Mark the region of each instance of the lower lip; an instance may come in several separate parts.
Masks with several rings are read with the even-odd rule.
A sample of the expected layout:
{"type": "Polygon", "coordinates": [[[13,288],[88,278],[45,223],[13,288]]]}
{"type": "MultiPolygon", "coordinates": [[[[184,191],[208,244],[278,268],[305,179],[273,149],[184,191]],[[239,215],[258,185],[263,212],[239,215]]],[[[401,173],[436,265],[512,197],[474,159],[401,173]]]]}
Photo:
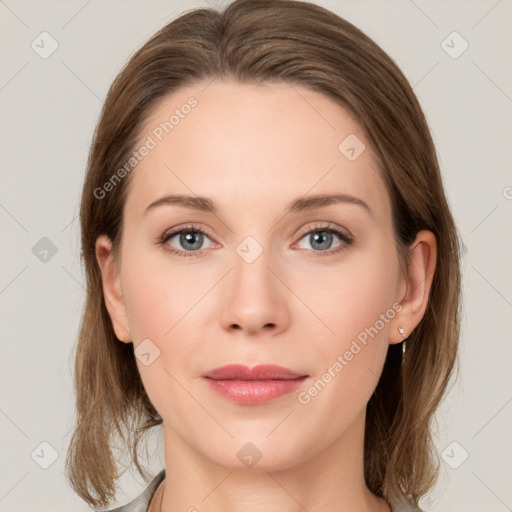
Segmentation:
{"type": "Polygon", "coordinates": [[[230,399],[238,403],[245,404],[260,404],[268,402],[293,391],[298,388],[307,377],[305,376],[296,379],[284,380],[265,380],[253,381],[231,380],[216,380],[208,378],[206,379],[213,390],[230,399]]]}

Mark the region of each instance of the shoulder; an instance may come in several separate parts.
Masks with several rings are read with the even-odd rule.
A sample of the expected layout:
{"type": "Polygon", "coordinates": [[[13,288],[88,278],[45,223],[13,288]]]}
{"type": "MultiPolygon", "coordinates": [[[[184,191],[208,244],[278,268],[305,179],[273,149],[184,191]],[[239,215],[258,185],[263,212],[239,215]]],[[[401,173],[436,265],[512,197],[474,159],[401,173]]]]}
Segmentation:
{"type": "Polygon", "coordinates": [[[424,512],[423,510],[404,499],[403,500],[393,501],[395,502],[390,502],[391,510],[393,512],[424,512]]]}
{"type": "Polygon", "coordinates": [[[142,493],[133,500],[122,506],[114,509],[110,509],[104,512],[146,512],[149,504],[159,485],[165,477],[165,467],[157,474],[142,493]]]}

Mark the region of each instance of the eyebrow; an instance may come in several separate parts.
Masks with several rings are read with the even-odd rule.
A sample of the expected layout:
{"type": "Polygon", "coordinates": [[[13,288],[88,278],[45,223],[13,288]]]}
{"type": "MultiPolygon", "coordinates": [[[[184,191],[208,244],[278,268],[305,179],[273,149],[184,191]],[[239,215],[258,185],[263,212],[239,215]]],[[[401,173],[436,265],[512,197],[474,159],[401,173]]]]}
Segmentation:
{"type": "MultiPolygon", "coordinates": [[[[363,207],[371,217],[375,216],[366,202],[354,196],[346,194],[316,194],[318,195],[303,196],[296,198],[288,204],[285,210],[286,213],[294,213],[313,210],[329,206],[333,204],[345,203],[357,205],[363,207]]],[[[160,206],[167,205],[178,205],[190,209],[210,213],[217,214],[218,210],[212,200],[206,197],[196,196],[192,196],[176,194],[177,195],[169,195],[158,199],[148,205],[144,212],[144,216],[150,211],[160,206]]]]}

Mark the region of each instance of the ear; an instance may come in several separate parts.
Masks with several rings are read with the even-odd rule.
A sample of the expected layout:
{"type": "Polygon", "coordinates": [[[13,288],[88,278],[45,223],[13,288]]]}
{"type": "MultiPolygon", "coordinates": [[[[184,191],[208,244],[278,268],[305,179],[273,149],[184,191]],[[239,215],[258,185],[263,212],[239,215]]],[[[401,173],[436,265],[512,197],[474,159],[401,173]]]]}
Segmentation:
{"type": "Polygon", "coordinates": [[[437,259],[437,242],[434,234],[427,230],[421,230],[417,235],[415,240],[409,248],[410,260],[407,270],[405,294],[400,302],[402,308],[393,320],[389,335],[389,343],[394,344],[402,342],[412,333],[423,317],[427,307],[437,259]],[[399,326],[403,328],[404,336],[398,330],[399,326]]]}
{"type": "Polygon", "coordinates": [[[96,258],[101,271],[102,276],[103,292],[106,306],[117,338],[126,343],[131,343],[132,340],[129,328],[128,316],[120,281],[119,270],[113,258],[112,249],[112,243],[106,235],[102,235],[97,238],[95,246],[96,258]]]}

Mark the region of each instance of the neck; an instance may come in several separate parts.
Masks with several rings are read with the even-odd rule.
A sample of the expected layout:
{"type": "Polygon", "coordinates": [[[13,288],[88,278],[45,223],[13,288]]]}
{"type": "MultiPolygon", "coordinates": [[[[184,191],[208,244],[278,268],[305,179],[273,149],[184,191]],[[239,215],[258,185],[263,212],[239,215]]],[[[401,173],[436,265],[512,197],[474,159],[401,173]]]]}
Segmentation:
{"type": "MultiPolygon", "coordinates": [[[[232,465],[217,463],[195,450],[180,437],[174,429],[164,427],[165,462],[166,466],[165,492],[158,496],[163,489],[163,484],[152,502],[152,511],[154,502],[162,503],[160,512],[173,512],[179,510],[186,510],[206,512],[221,510],[228,512],[322,512],[347,512],[356,510],[362,512],[390,512],[390,507],[384,500],[372,494],[365,484],[363,459],[365,411],[335,442],[319,451],[317,446],[313,457],[299,452],[293,465],[274,460],[263,464],[263,458],[252,467],[240,469],[238,458],[232,465]]],[[[239,443],[233,442],[233,454],[240,450],[239,443]]]]}

